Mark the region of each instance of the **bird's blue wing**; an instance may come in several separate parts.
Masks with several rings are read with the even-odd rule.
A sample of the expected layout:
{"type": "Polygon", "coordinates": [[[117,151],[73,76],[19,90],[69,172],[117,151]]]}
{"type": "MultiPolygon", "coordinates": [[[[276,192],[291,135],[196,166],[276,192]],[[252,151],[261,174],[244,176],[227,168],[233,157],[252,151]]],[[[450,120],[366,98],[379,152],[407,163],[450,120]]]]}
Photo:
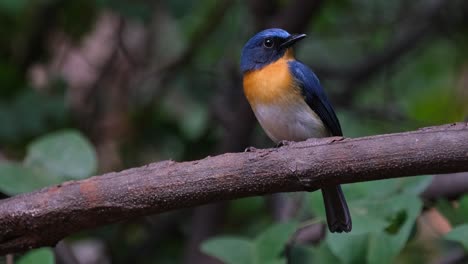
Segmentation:
{"type": "Polygon", "coordinates": [[[292,75],[302,90],[306,102],[311,109],[320,117],[322,121],[329,130],[333,136],[342,136],[342,132],[340,124],[332,107],[316,75],[305,65],[298,61],[289,61],[289,67],[292,75]]]}

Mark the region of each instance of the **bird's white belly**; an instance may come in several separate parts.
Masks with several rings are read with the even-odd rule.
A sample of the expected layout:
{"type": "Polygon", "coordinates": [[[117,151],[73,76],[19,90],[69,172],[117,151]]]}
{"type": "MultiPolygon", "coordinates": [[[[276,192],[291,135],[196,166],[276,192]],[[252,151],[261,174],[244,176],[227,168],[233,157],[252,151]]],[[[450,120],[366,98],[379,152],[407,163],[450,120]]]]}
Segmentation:
{"type": "Polygon", "coordinates": [[[292,141],[302,141],[308,138],[315,138],[326,137],[330,135],[328,131],[319,117],[303,100],[297,103],[286,107],[282,106],[264,104],[256,105],[254,112],[259,122],[264,130],[271,139],[276,142],[279,142],[283,140],[292,141]]]}

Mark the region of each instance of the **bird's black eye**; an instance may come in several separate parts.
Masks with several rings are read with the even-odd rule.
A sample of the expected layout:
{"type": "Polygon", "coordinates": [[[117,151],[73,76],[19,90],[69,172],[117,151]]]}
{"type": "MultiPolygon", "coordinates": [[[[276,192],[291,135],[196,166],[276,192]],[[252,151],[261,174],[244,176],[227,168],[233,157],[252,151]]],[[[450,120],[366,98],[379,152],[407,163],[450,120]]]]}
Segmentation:
{"type": "Polygon", "coordinates": [[[268,48],[272,48],[274,46],[274,42],[272,38],[266,38],[263,43],[264,47],[268,48]]]}

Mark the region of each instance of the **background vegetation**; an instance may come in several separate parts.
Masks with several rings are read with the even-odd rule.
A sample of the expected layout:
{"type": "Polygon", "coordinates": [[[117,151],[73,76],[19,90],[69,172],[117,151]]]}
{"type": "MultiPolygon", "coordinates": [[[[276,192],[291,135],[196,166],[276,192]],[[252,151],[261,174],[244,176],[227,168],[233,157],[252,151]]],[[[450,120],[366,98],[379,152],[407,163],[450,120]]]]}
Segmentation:
{"type": "MultiPolygon", "coordinates": [[[[309,37],[298,46],[297,57],[315,70],[335,106],[346,137],[353,137],[410,130],[425,126],[461,121],[468,117],[468,2],[462,0],[398,1],[370,0],[183,1],[77,0],[1,0],[0,5],[0,191],[3,198],[67,180],[80,179],[102,172],[119,170],[165,159],[190,160],[226,152],[242,151],[248,146],[269,147],[273,145],[258,126],[242,94],[238,64],[241,47],[256,31],[267,27],[282,27],[293,32],[307,33],[309,37]]],[[[355,184],[344,186],[354,221],[353,232],[347,235],[331,234],[323,227],[324,213],[320,193],[285,194],[237,200],[147,217],[80,233],[62,242],[54,249],[39,249],[14,257],[17,263],[218,263],[340,263],[465,263],[468,259],[468,196],[448,190],[441,196],[428,192],[433,176],[420,177],[355,184]]]]}

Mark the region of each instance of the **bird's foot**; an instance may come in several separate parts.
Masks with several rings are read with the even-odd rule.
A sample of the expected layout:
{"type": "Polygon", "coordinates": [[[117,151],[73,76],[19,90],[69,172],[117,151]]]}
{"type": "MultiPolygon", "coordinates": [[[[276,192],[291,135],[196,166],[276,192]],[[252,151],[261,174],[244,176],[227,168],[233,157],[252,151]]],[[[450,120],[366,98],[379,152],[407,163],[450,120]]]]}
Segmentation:
{"type": "Polygon", "coordinates": [[[280,148],[281,147],[290,145],[291,142],[286,140],[283,140],[281,141],[276,144],[276,148],[280,148]]]}
{"type": "Polygon", "coordinates": [[[250,146],[248,147],[243,151],[246,152],[254,152],[258,149],[252,146],[250,146]]]}

